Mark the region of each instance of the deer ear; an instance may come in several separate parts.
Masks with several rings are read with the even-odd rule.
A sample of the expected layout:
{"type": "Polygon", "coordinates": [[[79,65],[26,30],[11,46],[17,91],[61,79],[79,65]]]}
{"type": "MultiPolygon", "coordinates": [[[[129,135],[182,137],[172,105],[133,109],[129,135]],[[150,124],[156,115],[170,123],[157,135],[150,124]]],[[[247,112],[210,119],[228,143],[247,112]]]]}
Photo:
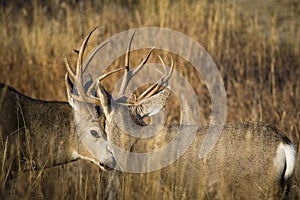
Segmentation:
{"type": "Polygon", "coordinates": [[[161,91],[156,94],[141,101],[136,105],[134,106],[138,107],[135,109],[137,112],[141,117],[142,118],[155,115],[164,107],[167,99],[168,99],[170,92],[170,87],[168,86],[161,91]]]}
{"type": "Polygon", "coordinates": [[[100,82],[99,82],[96,87],[96,91],[97,97],[98,97],[100,102],[100,106],[106,116],[108,116],[110,112],[110,109],[111,97],[105,89],[101,84],[100,82]]]}

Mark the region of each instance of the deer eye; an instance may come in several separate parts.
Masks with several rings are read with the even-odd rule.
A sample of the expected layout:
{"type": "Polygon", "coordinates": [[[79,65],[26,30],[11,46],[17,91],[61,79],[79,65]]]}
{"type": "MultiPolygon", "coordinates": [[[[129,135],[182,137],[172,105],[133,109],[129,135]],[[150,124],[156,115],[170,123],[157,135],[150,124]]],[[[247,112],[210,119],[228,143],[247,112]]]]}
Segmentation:
{"type": "Polygon", "coordinates": [[[94,137],[96,138],[100,138],[100,137],[97,131],[93,130],[90,130],[90,134],[94,137]]]}

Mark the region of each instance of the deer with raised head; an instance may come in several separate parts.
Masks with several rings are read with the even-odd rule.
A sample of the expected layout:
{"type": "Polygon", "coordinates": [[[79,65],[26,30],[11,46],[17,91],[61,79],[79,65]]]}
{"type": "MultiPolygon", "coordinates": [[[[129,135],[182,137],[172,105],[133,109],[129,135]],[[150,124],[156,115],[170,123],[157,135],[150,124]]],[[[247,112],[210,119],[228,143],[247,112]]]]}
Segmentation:
{"type": "MultiPolygon", "coordinates": [[[[119,91],[119,96],[114,98],[102,85],[100,78],[93,85],[95,92],[94,103],[101,109],[101,113],[104,117],[103,125],[109,148],[116,162],[116,170],[138,172],[139,169],[145,169],[154,164],[158,165],[171,158],[177,156],[177,145],[172,145],[168,155],[164,157],[155,157],[148,160],[132,159],[131,154],[143,152],[152,152],[169,143],[172,139],[177,140],[174,144],[184,143],[181,136],[176,138],[176,134],[185,134],[189,135],[191,131],[196,131],[196,135],[191,145],[183,155],[167,166],[162,166],[158,170],[142,174],[115,173],[116,178],[123,177],[123,181],[119,181],[118,187],[122,187],[125,192],[130,183],[135,190],[145,184],[145,189],[157,184],[161,193],[151,192],[151,196],[143,192],[138,193],[138,197],[157,198],[162,198],[165,194],[168,198],[183,199],[181,198],[196,199],[283,199],[288,190],[289,184],[295,166],[296,152],[292,143],[285,135],[274,126],[262,123],[238,122],[225,125],[218,141],[209,154],[200,160],[198,154],[206,132],[206,128],[195,125],[170,124],[165,126],[154,136],[146,139],[142,137],[147,132],[148,128],[155,129],[158,124],[148,125],[143,121],[145,117],[154,115],[163,108],[170,93],[167,80],[172,76],[173,64],[169,73],[165,74],[159,81],[148,88],[143,94],[131,101],[124,95],[128,84],[138,70],[132,71],[129,66],[129,54],[132,37],[127,48],[125,67],[125,72],[122,84],[119,91]],[[141,138],[134,136],[129,132],[139,130],[141,138]],[[132,114],[134,123],[130,122],[132,114]]],[[[67,79],[75,79],[73,73],[68,66],[67,79]]],[[[72,106],[73,99],[71,95],[69,101],[72,106]]],[[[165,62],[161,59],[163,66],[165,62]]],[[[132,190],[132,194],[137,192],[132,190]]],[[[124,197],[134,197],[129,195],[124,197]]]]}

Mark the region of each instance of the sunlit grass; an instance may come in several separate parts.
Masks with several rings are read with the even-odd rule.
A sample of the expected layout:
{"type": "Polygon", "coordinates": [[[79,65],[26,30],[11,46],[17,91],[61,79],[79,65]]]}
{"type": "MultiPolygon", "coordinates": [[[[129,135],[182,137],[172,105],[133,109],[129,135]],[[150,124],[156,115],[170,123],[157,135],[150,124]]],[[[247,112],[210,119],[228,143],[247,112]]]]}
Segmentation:
{"type": "MultiPolygon", "coordinates": [[[[228,121],[244,120],[255,121],[264,121],[276,124],[280,129],[284,131],[299,149],[300,119],[300,83],[299,28],[299,3],[280,1],[273,5],[271,0],[262,6],[238,1],[186,1],[182,0],[172,1],[145,0],[141,2],[137,1],[66,1],[53,1],[43,4],[36,0],[28,4],[21,1],[6,1],[1,4],[0,25],[0,81],[15,87],[22,92],[32,97],[41,99],[66,101],[64,81],[65,68],[63,62],[64,56],[68,56],[74,64],[76,56],[72,49],[78,49],[83,38],[94,26],[100,26],[92,37],[88,47],[88,51],[105,39],[116,33],[136,27],[153,26],[168,28],[182,32],[197,41],[205,48],[215,61],[222,75],[226,89],[228,100],[228,121]]],[[[29,184],[18,182],[19,188],[29,192],[28,196],[43,197],[42,193],[50,193],[54,191],[64,194],[63,198],[77,197],[84,199],[91,195],[106,182],[103,172],[99,173],[97,168],[92,165],[84,164],[76,164],[91,170],[82,170],[78,167],[66,166],[62,169],[57,168],[40,173],[27,172],[31,175],[21,179],[29,184]],[[65,187],[55,188],[56,179],[65,187]],[[89,187],[90,181],[94,184],[93,188],[89,187]],[[52,179],[44,180],[52,176],[57,178],[52,179]],[[67,192],[74,192],[70,196],[67,192]],[[62,173],[68,169],[68,173],[62,173]],[[49,187],[44,191],[48,183],[49,187]]],[[[210,103],[209,94],[201,77],[195,76],[189,63],[179,58],[175,58],[175,66],[190,82],[199,98],[199,103],[202,108],[201,118],[208,119],[210,112],[209,107],[210,103]]],[[[291,196],[296,198],[299,191],[299,180],[300,172],[297,167],[292,186],[291,196]]],[[[138,63],[144,54],[137,52],[133,57],[133,64],[138,63]]],[[[170,119],[179,120],[179,113],[173,110],[170,119]]],[[[2,171],[0,177],[2,189],[7,178],[2,171]]],[[[5,154],[6,148],[3,144],[0,154],[5,154]]],[[[104,194],[102,190],[95,195],[100,197],[104,194]]],[[[167,109],[173,105],[168,103],[167,109]]],[[[122,64],[123,60],[115,64],[122,64]]]]}

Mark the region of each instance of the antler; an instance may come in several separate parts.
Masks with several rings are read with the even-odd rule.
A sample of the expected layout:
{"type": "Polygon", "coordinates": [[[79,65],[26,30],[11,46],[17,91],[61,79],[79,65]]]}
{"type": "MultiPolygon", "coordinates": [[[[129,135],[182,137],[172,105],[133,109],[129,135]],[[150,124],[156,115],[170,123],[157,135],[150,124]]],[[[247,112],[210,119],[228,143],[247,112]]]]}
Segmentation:
{"type": "Polygon", "coordinates": [[[125,57],[125,70],[123,79],[120,88],[118,96],[119,96],[118,99],[126,97],[125,96],[125,92],[128,85],[132,78],[144,67],[150,56],[155,47],[152,47],[146,56],[138,66],[133,70],[130,69],[130,65],[129,61],[130,57],[130,50],[133,38],[135,34],[135,30],[134,30],[130,39],[125,57]]]}
{"type": "Polygon", "coordinates": [[[164,88],[168,86],[168,81],[172,75],[174,68],[174,64],[172,56],[171,59],[171,68],[168,74],[167,70],[167,66],[165,64],[164,60],[159,56],[158,56],[164,67],[165,72],[165,76],[162,76],[161,79],[154,84],[153,84],[144,91],[139,97],[135,97],[134,99],[129,102],[132,104],[136,104],[147,98],[152,96],[156,94],[162,90],[164,88]]]}
{"type": "MultiPolygon", "coordinates": [[[[124,76],[120,87],[118,99],[124,98],[128,99],[125,95],[126,88],[127,88],[129,83],[136,74],[144,67],[150,56],[155,47],[151,48],[150,50],[140,64],[133,70],[130,69],[130,65],[129,61],[130,57],[130,50],[135,32],[134,30],[129,42],[125,57],[125,67],[122,67],[107,73],[103,74],[91,83],[87,90],[85,90],[83,83],[83,65],[83,57],[86,47],[88,41],[91,35],[96,29],[96,27],[87,35],[82,44],[78,53],[76,68],[76,73],[74,73],[66,56],[64,60],[67,70],[65,77],[65,82],[67,89],[68,99],[70,100],[71,98],[78,101],[90,103],[94,103],[100,106],[100,101],[98,97],[92,95],[92,92],[95,88],[96,84],[101,84],[100,81],[112,74],[113,74],[125,68],[124,76]],[[77,91],[77,95],[71,93],[70,83],[75,85],[77,91]]],[[[167,73],[167,68],[163,60],[159,55],[159,58],[163,65],[165,69],[165,75],[161,79],[151,86],[137,98],[136,97],[133,101],[127,102],[131,104],[137,103],[141,101],[146,98],[150,97],[161,91],[163,87],[166,87],[171,76],[174,68],[172,59],[171,69],[169,73],[167,73]]],[[[85,62],[84,67],[87,67],[98,50],[105,46],[109,41],[105,41],[97,47],[92,52],[85,62]]]]}
{"type": "Polygon", "coordinates": [[[172,60],[171,69],[168,75],[167,71],[167,68],[162,58],[159,55],[159,58],[163,65],[165,69],[165,72],[166,76],[163,76],[159,81],[152,85],[144,92],[138,97],[135,97],[134,100],[130,100],[125,96],[125,92],[127,88],[129,83],[136,74],[144,67],[150,56],[155,47],[152,47],[146,56],[138,66],[133,70],[130,69],[130,51],[133,38],[135,34],[135,30],[134,30],[130,39],[126,53],[125,58],[125,69],[123,78],[122,83],[120,87],[118,97],[116,98],[117,100],[124,99],[128,101],[128,103],[132,104],[137,103],[143,100],[144,99],[154,95],[159,92],[160,92],[163,86],[165,87],[168,85],[168,81],[170,78],[172,74],[174,66],[173,65],[173,57],[172,60]]]}
{"type": "MultiPolygon", "coordinates": [[[[93,88],[94,89],[95,85],[98,81],[102,80],[108,76],[124,68],[124,67],[120,68],[104,74],[99,77],[94,81],[93,82],[85,92],[85,90],[83,84],[83,74],[82,65],[83,57],[86,47],[88,41],[91,35],[96,29],[98,27],[95,27],[86,37],[83,42],[78,53],[77,63],[76,68],[76,75],[73,71],[68,61],[67,57],[65,57],[64,61],[67,69],[67,73],[65,75],[65,82],[67,89],[68,99],[72,98],[78,101],[90,103],[94,103],[98,105],[100,104],[99,99],[93,96],[92,93],[93,88]],[[69,82],[76,86],[78,96],[77,96],[70,92],[71,90],[69,82]]],[[[97,51],[106,45],[109,41],[105,41],[97,47],[97,51]]],[[[92,55],[93,56],[90,56],[86,63],[89,63],[92,58],[93,58],[94,54],[96,51],[94,51],[92,55]]]]}

